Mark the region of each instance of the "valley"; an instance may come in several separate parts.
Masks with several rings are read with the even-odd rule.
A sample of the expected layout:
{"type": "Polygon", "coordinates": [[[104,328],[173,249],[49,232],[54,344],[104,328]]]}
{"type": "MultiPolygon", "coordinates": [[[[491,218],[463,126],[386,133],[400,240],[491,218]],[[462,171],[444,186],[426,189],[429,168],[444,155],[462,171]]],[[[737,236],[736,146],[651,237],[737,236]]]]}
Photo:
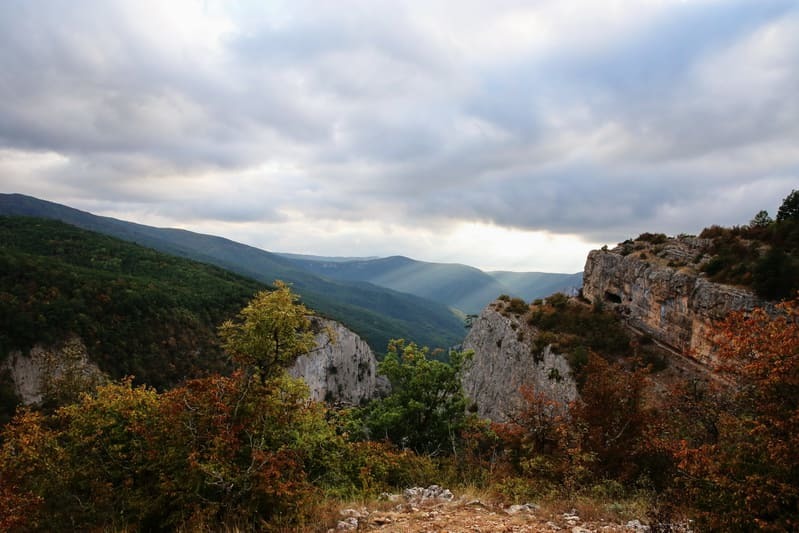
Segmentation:
{"type": "Polygon", "coordinates": [[[373,509],[359,513],[368,530],[419,530],[447,523],[452,530],[503,527],[526,532],[565,526],[629,531],[648,521],[649,527],[748,527],[758,519],[789,528],[797,493],[789,451],[798,434],[793,423],[798,327],[796,301],[767,299],[775,287],[762,283],[775,250],[785,250],[789,268],[796,266],[796,220],[772,222],[771,229],[707,229],[699,238],[647,234],[589,254],[581,275],[485,272],[462,265],[426,263],[406,258],[338,258],[273,254],[215,237],[107,219],[27,197],[0,196],[0,330],[1,366],[0,526],[43,530],[70,520],[81,528],[110,523],[121,508],[137,528],[168,523],[187,527],[319,531],[342,524],[334,509],[353,499],[368,498],[373,509]],[[488,503],[392,509],[374,499],[383,493],[434,483],[477,492],[488,503]],[[742,505],[735,492],[708,493],[706,484],[746,491],[727,471],[741,467],[740,452],[764,467],[762,483],[779,482],[779,489],[758,493],[778,507],[775,516],[764,515],[759,504],[742,505]],[[746,245],[751,276],[718,269],[727,249],[746,245]],[[93,501],[94,512],[81,515],[70,498],[93,501]],[[358,333],[373,313],[380,335],[358,333]],[[527,299],[516,294],[540,294],[550,286],[564,290],[527,299]],[[752,280],[750,285],[724,283],[733,275],[752,280]],[[571,520],[578,506],[591,518],[571,520]],[[747,441],[749,431],[758,431],[762,440],[747,441]],[[164,504],[163,498],[179,498],[176,506],[164,504]]]}

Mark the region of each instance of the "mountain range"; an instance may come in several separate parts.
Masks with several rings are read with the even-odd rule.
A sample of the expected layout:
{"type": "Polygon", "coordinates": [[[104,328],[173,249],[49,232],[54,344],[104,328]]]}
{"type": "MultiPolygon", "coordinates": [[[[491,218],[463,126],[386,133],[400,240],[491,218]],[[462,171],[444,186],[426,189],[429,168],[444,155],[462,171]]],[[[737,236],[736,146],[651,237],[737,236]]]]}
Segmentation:
{"type": "Polygon", "coordinates": [[[382,352],[391,338],[403,338],[433,347],[445,347],[458,344],[464,335],[463,320],[466,314],[476,313],[502,293],[530,300],[548,295],[554,292],[580,286],[582,273],[572,274],[485,272],[466,265],[423,262],[400,256],[381,258],[346,258],[274,253],[219,237],[171,228],[159,228],[96,215],[59,204],[20,194],[0,194],[0,215],[15,215],[55,219],[85,229],[143,245],[167,253],[215,265],[264,283],[272,283],[276,278],[291,283],[304,302],[321,314],[340,321],[367,340],[376,352],[382,352]]]}
{"type": "Polygon", "coordinates": [[[346,281],[364,281],[383,287],[411,294],[442,303],[468,314],[478,313],[490,302],[503,293],[529,300],[545,297],[559,291],[568,292],[582,285],[582,273],[567,274],[528,272],[483,271],[467,265],[424,262],[401,256],[381,258],[358,258],[348,259],[282,254],[304,270],[331,279],[346,281]]]}

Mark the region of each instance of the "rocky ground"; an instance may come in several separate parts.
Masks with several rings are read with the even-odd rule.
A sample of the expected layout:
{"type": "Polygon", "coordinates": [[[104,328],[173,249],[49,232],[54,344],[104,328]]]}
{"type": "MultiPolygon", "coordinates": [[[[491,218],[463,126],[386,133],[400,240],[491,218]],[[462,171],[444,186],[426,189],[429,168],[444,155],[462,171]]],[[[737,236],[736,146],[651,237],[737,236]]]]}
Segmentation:
{"type": "MultiPolygon", "coordinates": [[[[329,531],[378,531],[402,533],[419,532],[441,533],[490,532],[546,532],[561,531],[565,533],[612,532],[636,533],[649,532],[651,528],[637,520],[632,520],[625,523],[614,523],[601,519],[590,520],[581,518],[576,511],[557,513],[542,509],[534,504],[515,505],[507,507],[484,502],[478,499],[457,498],[448,490],[435,486],[407,489],[403,495],[385,495],[387,501],[371,509],[366,507],[342,509],[338,527],[329,531]]],[[[684,525],[672,525],[663,531],[690,532],[689,528],[684,525]]]]}

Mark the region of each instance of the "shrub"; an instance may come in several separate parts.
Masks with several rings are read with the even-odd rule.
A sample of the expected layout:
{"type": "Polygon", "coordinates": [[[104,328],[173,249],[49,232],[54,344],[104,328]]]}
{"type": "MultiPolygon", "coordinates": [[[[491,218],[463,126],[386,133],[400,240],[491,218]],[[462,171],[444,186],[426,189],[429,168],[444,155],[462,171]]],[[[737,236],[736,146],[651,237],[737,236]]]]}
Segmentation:
{"type": "Polygon", "coordinates": [[[629,372],[594,354],[589,354],[588,361],[583,370],[584,375],[588,376],[581,389],[581,398],[570,411],[576,425],[581,431],[581,447],[595,458],[592,468],[600,478],[607,477],[626,482],[635,481],[644,461],[634,459],[644,442],[644,431],[653,415],[644,405],[645,371],[641,370],[629,372]]]}
{"type": "Polygon", "coordinates": [[[755,263],[752,278],[752,285],[758,295],[766,299],[777,300],[793,296],[799,288],[799,257],[794,257],[777,248],[772,248],[755,263]]]}
{"type": "Polygon", "coordinates": [[[650,233],[646,232],[639,235],[635,240],[648,242],[654,244],[661,244],[667,242],[668,238],[665,234],[661,233],[650,233]]]}
{"type": "Polygon", "coordinates": [[[276,290],[259,292],[248,305],[239,312],[239,322],[226,321],[219,327],[219,334],[224,348],[238,364],[250,367],[256,370],[264,380],[278,374],[282,368],[288,368],[299,355],[309,352],[315,345],[310,318],[311,312],[298,302],[298,296],[294,295],[286,284],[280,281],[275,281],[276,290]]]}
{"type": "Polygon", "coordinates": [[[551,306],[557,309],[564,309],[567,304],[568,304],[569,300],[568,296],[560,292],[558,292],[553,294],[546,298],[546,303],[551,306]]]}
{"type": "Polygon", "coordinates": [[[571,369],[573,374],[577,376],[583,375],[583,369],[588,362],[589,350],[584,346],[578,345],[567,354],[567,360],[571,369]]]}
{"type": "Polygon", "coordinates": [[[526,313],[529,309],[529,307],[522,298],[512,298],[509,303],[508,310],[512,313],[519,315],[526,313]]]}
{"type": "MultiPolygon", "coordinates": [[[[554,295],[547,299],[548,304],[554,297],[558,306],[546,306],[537,308],[526,318],[529,325],[538,328],[539,332],[534,342],[533,351],[540,352],[548,344],[558,343],[557,350],[569,356],[574,350],[585,349],[595,351],[610,359],[626,356],[630,353],[630,341],[629,336],[614,313],[603,311],[600,306],[592,307],[580,304],[566,305],[568,298],[563,295],[554,295]]],[[[578,368],[582,356],[582,351],[574,359],[578,368]]]]}
{"type": "Polygon", "coordinates": [[[774,222],[773,221],[766,210],[760,210],[750,222],[749,225],[752,228],[762,228],[767,227],[774,222]]]}

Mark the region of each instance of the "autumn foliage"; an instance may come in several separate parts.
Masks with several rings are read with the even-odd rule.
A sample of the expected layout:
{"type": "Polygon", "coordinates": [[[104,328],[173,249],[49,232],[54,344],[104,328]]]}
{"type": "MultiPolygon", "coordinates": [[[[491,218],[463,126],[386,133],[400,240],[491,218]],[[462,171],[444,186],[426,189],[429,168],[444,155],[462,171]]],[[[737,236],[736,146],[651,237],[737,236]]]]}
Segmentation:
{"type": "Polygon", "coordinates": [[[493,427],[504,442],[504,457],[515,473],[529,479],[532,491],[541,490],[543,480],[568,491],[572,487],[590,487],[611,480],[630,490],[642,486],[697,519],[698,530],[729,531],[786,531],[799,529],[799,332],[799,299],[778,305],[775,309],[733,313],[717,327],[717,350],[720,379],[708,381],[685,380],[657,400],[647,395],[648,379],[645,370],[627,370],[592,353],[581,371],[585,379],[578,400],[565,407],[530,389],[522,390],[526,405],[507,422],[493,427]]]}
{"type": "Polygon", "coordinates": [[[507,459],[517,472],[536,479],[559,485],[568,492],[581,486],[609,479],[631,484],[644,474],[650,463],[645,431],[655,414],[645,405],[643,393],[647,383],[644,370],[628,371],[590,352],[587,364],[580,370],[586,376],[580,398],[567,405],[553,400],[546,395],[529,387],[522,388],[523,407],[514,413],[509,413],[509,422],[493,424],[494,431],[504,440],[507,459]]]}
{"type": "Polygon", "coordinates": [[[220,326],[219,331],[223,346],[227,353],[241,366],[256,371],[264,380],[279,373],[282,368],[290,367],[297,357],[312,350],[315,345],[310,318],[312,312],[299,302],[299,297],[292,293],[289,286],[278,280],[275,284],[275,290],[258,292],[251,302],[239,312],[238,321],[227,320],[220,326]]]}
{"type": "Polygon", "coordinates": [[[489,485],[506,496],[525,500],[554,492],[568,499],[600,488],[605,495],[640,490],[659,501],[669,501],[696,520],[697,531],[799,530],[799,299],[769,309],[731,314],[717,329],[717,351],[722,379],[710,382],[687,380],[654,399],[647,369],[588,352],[579,369],[580,397],[570,404],[558,403],[532,388],[522,388],[523,406],[503,423],[490,424],[467,414],[457,371],[465,355],[453,351],[451,366],[428,358],[426,349],[395,341],[381,368],[395,387],[392,394],[368,407],[334,410],[309,399],[306,385],[285,373],[295,342],[308,342],[305,314],[285,286],[278,286],[279,304],[261,293],[237,322],[222,327],[223,341],[243,367],[228,376],[215,375],[189,381],[162,393],[127,379],[101,386],[53,412],[21,409],[0,434],[0,531],[86,530],[298,530],[316,523],[323,498],[363,496],[447,479],[489,485]],[[283,329],[268,329],[284,306],[296,312],[283,329]]]}
{"type": "Polygon", "coordinates": [[[100,387],[94,395],[84,395],[78,403],[60,409],[50,416],[22,410],[4,430],[0,464],[3,490],[0,494],[1,524],[21,530],[92,529],[100,525],[154,529],[217,527],[231,525],[258,530],[281,526],[297,527],[308,521],[323,493],[332,492],[340,495],[377,492],[424,481],[425,459],[381,443],[351,443],[338,433],[323,405],[309,400],[305,384],[282,373],[266,381],[240,372],[228,377],[218,376],[194,380],[161,395],[146,387],[132,387],[130,380],[100,387]]]}
{"type": "Polygon", "coordinates": [[[213,530],[230,527],[248,530],[295,529],[310,524],[323,495],[370,494],[430,480],[431,463],[427,459],[384,443],[350,442],[346,433],[346,415],[333,413],[322,404],[311,401],[303,381],[289,377],[284,369],[299,346],[308,345],[306,309],[298,304],[284,285],[272,293],[262,293],[244,310],[240,324],[228,323],[221,329],[229,350],[245,366],[231,375],[195,379],[162,393],[145,386],[134,386],[131,378],[101,386],[90,394],[84,393],[77,402],[47,413],[23,409],[2,429],[0,455],[0,530],[33,531],[72,530],[213,530]]]}
{"type": "Polygon", "coordinates": [[[778,306],[778,315],[773,317],[763,309],[756,309],[750,313],[735,313],[728,317],[719,330],[719,353],[722,363],[721,370],[727,372],[733,382],[732,386],[706,393],[702,401],[703,410],[720,407],[714,420],[706,420],[699,439],[695,433],[679,441],[680,448],[676,451],[680,472],[679,494],[699,510],[703,523],[709,528],[723,530],[751,530],[790,531],[799,528],[799,393],[799,299],[778,306]]]}

